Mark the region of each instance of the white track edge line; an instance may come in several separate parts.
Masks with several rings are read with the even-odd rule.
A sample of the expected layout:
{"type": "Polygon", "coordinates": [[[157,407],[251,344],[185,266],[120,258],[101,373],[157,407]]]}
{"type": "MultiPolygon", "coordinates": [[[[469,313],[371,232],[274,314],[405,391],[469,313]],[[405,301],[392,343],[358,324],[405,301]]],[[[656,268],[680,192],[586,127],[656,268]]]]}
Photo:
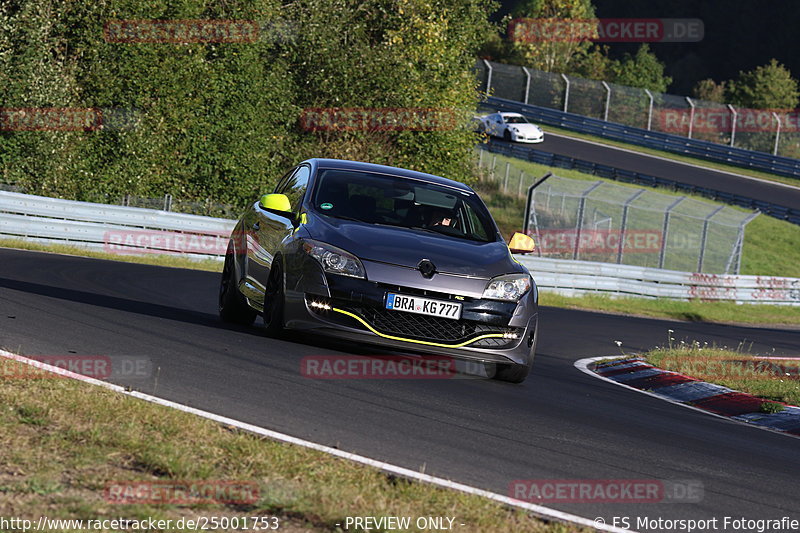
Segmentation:
{"type": "Polygon", "coordinates": [[[229,425],[248,432],[271,439],[311,449],[354,462],[369,466],[413,480],[489,499],[505,505],[522,509],[540,517],[571,523],[604,531],[619,533],[627,533],[632,530],[597,523],[593,520],[539,505],[519,500],[503,495],[416,471],[309,441],[212,413],[173,402],[162,398],[134,391],[128,391],[123,387],[85,376],[0,349],[0,357],[17,361],[47,371],[104,388],[139,399],[199,416],[221,424],[229,425]]]}
{"type": "MultiPolygon", "coordinates": [[[[795,190],[800,190],[800,187],[789,184],[737,173],[706,166],[699,164],[691,163],[653,154],[650,154],[633,149],[615,146],[592,140],[585,139],[551,131],[546,134],[558,137],[567,138],[573,140],[630,153],[683,165],[728,175],[760,182],[766,184],[776,185],[795,190]]],[[[688,154],[684,154],[685,157],[693,157],[688,154]]]]}
{"type": "Polygon", "coordinates": [[[644,390],[633,387],[601,375],[589,369],[587,366],[595,361],[613,359],[617,357],[601,356],[576,360],[573,364],[577,369],[596,378],[661,400],[685,408],[690,409],[703,414],[719,418],[734,423],[757,429],[763,430],[793,438],[800,438],[800,437],[768,426],[764,426],[711,412],[673,399],[667,396],[644,390]]]}

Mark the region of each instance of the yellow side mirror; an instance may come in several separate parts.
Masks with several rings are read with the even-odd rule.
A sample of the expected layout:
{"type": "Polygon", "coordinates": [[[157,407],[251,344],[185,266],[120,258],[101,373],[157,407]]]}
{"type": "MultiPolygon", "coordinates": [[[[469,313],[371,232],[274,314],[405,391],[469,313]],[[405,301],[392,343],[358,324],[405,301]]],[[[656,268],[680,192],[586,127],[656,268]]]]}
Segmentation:
{"type": "Polygon", "coordinates": [[[287,196],[283,194],[266,194],[260,197],[260,204],[262,208],[269,210],[281,212],[291,212],[291,204],[287,196]]]}
{"type": "Polygon", "coordinates": [[[534,239],[527,235],[518,232],[513,234],[508,246],[512,253],[517,254],[522,254],[534,252],[535,246],[534,239]]]}

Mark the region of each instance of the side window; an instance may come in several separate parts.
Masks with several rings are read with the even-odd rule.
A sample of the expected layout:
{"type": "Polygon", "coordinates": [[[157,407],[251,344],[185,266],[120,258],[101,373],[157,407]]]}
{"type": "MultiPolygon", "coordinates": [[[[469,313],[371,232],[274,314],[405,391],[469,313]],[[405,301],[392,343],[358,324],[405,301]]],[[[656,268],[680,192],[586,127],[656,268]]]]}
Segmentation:
{"type": "Polygon", "coordinates": [[[273,191],[275,193],[285,194],[284,190],[285,190],[287,182],[293,174],[297,171],[297,167],[291,169],[279,179],[273,191]]]}
{"type": "Polygon", "coordinates": [[[310,168],[307,166],[300,166],[295,173],[290,176],[279,192],[286,195],[289,199],[292,207],[292,211],[296,213],[299,209],[306,191],[310,175],[310,168]]]}

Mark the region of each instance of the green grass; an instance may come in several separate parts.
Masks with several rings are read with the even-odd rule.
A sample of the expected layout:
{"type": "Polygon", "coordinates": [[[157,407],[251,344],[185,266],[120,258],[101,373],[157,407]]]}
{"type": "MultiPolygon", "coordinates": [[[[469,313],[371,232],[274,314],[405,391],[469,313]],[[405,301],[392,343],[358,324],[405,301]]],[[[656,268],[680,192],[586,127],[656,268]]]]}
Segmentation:
{"type": "Polygon", "coordinates": [[[231,517],[278,516],[281,531],[341,531],[346,516],[451,516],[463,531],[498,532],[576,532],[574,527],[545,523],[518,510],[512,510],[490,500],[390,476],[378,470],[304,448],[261,438],[205,419],[72,380],[54,378],[44,372],[37,380],[17,362],[0,358],[0,406],[0,465],[0,516],[37,520],[42,514],[51,519],[110,519],[120,517],[142,520],[148,517],[175,520],[202,516],[231,517]],[[107,484],[125,482],[194,481],[198,480],[254,483],[258,488],[256,502],[235,504],[213,503],[193,504],[111,503],[104,495],[107,484]]]}
{"type": "Polygon", "coordinates": [[[545,306],[602,311],[612,313],[699,322],[726,323],[760,325],[800,325],[800,307],[759,304],[740,305],[730,302],[716,302],[682,301],[663,299],[625,298],[612,298],[606,295],[586,295],[578,297],[569,297],[541,290],[540,295],[540,305],[545,306]]]}
{"type": "MultiPolygon", "coordinates": [[[[635,189],[642,188],[635,185],[622,183],[579,172],[575,170],[557,169],[518,159],[486,152],[483,156],[484,175],[475,187],[489,207],[503,234],[507,239],[514,231],[521,231],[524,219],[525,198],[518,195],[521,172],[524,172],[523,189],[548,172],[553,172],[557,176],[590,182],[602,181],[635,189]],[[507,192],[503,192],[506,162],[511,164],[507,192]],[[491,180],[486,169],[497,155],[495,176],[491,180]]],[[[746,226],[741,274],[786,277],[800,277],[800,226],[761,214],[746,226]]],[[[702,201],[712,206],[724,205],[698,196],[680,194],[658,187],[657,192],[673,196],[684,196],[702,201]]],[[[673,268],[680,270],[692,270],[688,264],[682,268],[673,268]]],[[[746,211],[730,205],[735,210],[746,211]]]]}
{"type": "Polygon", "coordinates": [[[8,248],[46,252],[125,262],[152,265],[220,272],[222,271],[222,262],[209,259],[193,259],[177,254],[148,254],[142,255],[116,254],[91,250],[77,246],[54,244],[45,244],[30,242],[20,239],[0,239],[0,248],[8,248]]]}
{"type": "MultiPolygon", "coordinates": [[[[742,345],[733,349],[703,346],[696,342],[679,343],[671,339],[667,346],[643,354],[649,363],[659,368],[674,371],[760,397],[773,402],[781,402],[800,406],[800,382],[797,375],[787,376],[773,368],[767,361],[744,352],[742,345]]],[[[782,409],[779,404],[767,404],[761,408],[763,412],[774,412],[782,409]]],[[[781,361],[796,369],[800,362],[781,361]]]]}

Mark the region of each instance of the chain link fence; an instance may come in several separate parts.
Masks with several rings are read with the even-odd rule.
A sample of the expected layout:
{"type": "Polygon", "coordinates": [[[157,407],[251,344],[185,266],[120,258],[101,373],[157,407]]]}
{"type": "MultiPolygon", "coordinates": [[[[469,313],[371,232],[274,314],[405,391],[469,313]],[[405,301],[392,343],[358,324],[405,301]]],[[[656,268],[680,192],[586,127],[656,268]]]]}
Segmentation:
{"type": "MultiPolygon", "coordinates": [[[[745,227],[758,214],[752,212],[684,196],[602,181],[581,180],[552,176],[530,192],[522,231],[534,237],[537,244],[535,253],[542,257],[603,262],[711,274],[739,274],[745,227]]],[[[540,177],[525,172],[512,163],[484,150],[477,150],[479,173],[485,179],[496,181],[502,193],[524,197],[529,189],[540,177]]]]}
{"type": "Polygon", "coordinates": [[[666,194],[651,190],[623,186],[601,181],[590,182],[553,176],[531,192],[526,231],[538,241],[538,255],[554,258],[594,261],[685,271],[721,274],[739,274],[745,227],[755,214],[686,197],[666,194]]]}
{"type": "Polygon", "coordinates": [[[800,159],[800,112],[793,110],[763,110],[740,108],[709,101],[657,92],[512,65],[479,60],[476,65],[477,74],[481,82],[481,90],[497,97],[526,103],[635,127],[709,141],[734,147],[765,152],[800,159]]]}

